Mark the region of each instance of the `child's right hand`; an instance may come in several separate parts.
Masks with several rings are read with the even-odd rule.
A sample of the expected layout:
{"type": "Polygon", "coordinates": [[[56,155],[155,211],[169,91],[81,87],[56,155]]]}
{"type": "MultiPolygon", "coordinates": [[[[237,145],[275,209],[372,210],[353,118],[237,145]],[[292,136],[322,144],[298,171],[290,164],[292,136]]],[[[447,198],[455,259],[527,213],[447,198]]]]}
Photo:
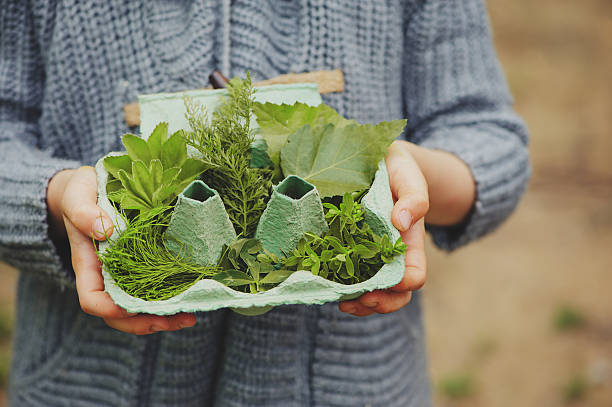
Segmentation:
{"type": "Polygon", "coordinates": [[[113,233],[113,223],[109,217],[97,204],[97,183],[95,170],[91,167],[82,167],[75,170],[60,171],[50,180],[47,191],[47,204],[50,220],[51,235],[58,239],[69,239],[72,263],[75,274],[77,291],[81,307],[84,312],[102,318],[111,327],[124,332],[140,335],[164,331],[171,331],[193,326],[196,322],[194,314],[182,313],[171,316],[160,316],[145,314],[132,314],[117,306],[104,290],[104,284],[101,272],[101,266],[94,249],[92,238],[101,241],[113,233]]]}

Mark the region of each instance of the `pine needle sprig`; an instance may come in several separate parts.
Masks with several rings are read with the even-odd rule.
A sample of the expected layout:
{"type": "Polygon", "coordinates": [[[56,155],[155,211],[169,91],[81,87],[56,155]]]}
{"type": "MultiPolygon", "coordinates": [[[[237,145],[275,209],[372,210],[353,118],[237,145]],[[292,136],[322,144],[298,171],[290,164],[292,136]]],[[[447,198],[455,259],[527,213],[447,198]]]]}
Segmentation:
{"type": "Polygon", "coordinates": [[[249,73],[245,80],[233,78],[227,86],[229,96],[219,109],[213,113],[210,122],[204,108],[188,98],[185,101],[187,119],[192,131],[184,131],[183,134],[188,144],[198,151],[201,159],[209,168],[202,176],[203,181],[218,192],[224,203],[229,216],[239,237],[252,237],[268,200],[272,185],[272,170],[262,168],[251,168],[250,163],[251,148],[254,138],[250,123],[253,104],[253,91],[249,73]]]}

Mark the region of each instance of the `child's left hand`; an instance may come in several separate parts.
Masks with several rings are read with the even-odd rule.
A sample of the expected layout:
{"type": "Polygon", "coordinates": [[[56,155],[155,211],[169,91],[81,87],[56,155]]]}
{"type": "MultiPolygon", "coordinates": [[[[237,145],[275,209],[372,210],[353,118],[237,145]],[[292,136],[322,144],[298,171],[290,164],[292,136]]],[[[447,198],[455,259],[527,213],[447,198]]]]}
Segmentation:
{"type": "Polygon", "coordinates": [[[392,214],[392,221],[396,228],[400,231],[403,242],[408,246],[405,257],[405,273],[401,282],[395,286],[384,290],[378,290],[364,294],[357,299],[340,303],[340,310],[357,316],[365,316],[375,313],[390,313],[398,310],[410,302],[412,291],[418,290],[424,285],[426,277],[426,259],[424,245],[425,237],[424,218],[429,209],[428,185],[420,168],[407,147],[407,143],[395,142],[390,147],[386,160],[391,189],[395,202],[392,214]]]}

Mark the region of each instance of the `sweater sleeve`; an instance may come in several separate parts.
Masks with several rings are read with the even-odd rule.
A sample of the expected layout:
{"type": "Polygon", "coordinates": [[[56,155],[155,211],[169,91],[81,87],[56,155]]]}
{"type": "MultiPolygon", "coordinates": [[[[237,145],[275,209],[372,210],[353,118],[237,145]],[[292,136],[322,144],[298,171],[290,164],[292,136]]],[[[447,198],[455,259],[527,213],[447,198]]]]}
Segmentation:
{"type": "Polygon", "coordinates": [[[40,133],[38,122],[43,91],[44,74],[40,52],[35,36],[32,18],[26,2],[2,2],[0,9],[0,260],[9,263],[20,270],[50,277],[60,284],[73,284],[73,275],[71,269],[64,265],[48,233],[46,194],[48,182],[53,175],[63,169],[79,167],[78,162],[57,158],[38,148],[40,133]]]}
{"type": "Polygon", "coordinates": [[[427,148],[447,151],[456,155],[468,165],[476,182],[477,195],[475,204],[467,218],[459,225],[448,227],[428,226],[435,244],[442,249],[451,250],[480,237],[493,230],[507,218],[514,209],[525,189],[530,173],[527,148],[528,136],[524,123],[512,110],[512,101],[493,47],[486,7],[481,0],[418,1],[407,9],[405,30],[404,95],[405,112],[408,119],[406,136],[409,140],[427,148]]]}

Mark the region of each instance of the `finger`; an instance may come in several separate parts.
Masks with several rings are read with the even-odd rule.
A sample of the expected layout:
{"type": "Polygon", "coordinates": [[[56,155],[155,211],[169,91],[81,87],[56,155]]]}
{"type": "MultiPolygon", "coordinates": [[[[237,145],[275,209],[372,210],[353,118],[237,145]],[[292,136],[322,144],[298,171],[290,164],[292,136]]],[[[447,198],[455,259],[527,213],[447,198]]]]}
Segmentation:
{"type": "Polygon", "coordinates": [[[83,311],[89,314],[105,318],[124,318],[132,314],[129,313],[115,304],[110,297],[104,290],[104,284],[101,272],[101,266],[96,254],[91,238],[83,234],[65,217],[65,226],[69,241],[71,253],[72,264],[75,274],[76,286],[81,307],[83,311]]]}
{"type": "Polygon", "coordinates": [[[111,327],[120,331],[137,335],[145,335],[165,331],[175,331],[184,328],[190,327],[194,325],[196,321],[194,314],[181,313],[170,316],[161,316],[145,314],[140,314],[134,317],[118,319],[105,319],[105,322],[111,327]]]}
{"type": "Polygon", "coordinates": [[[388,313],[395,312],[409,303],[412,295],[411,291],[396,292],[389,290],[376,290],[365,294],[359,298],[359,303],[371,311],[379,313],[388,313]]]}
{"type": "Polygon", "coordinates": [[[339,306],[340,311],[356,316],[367,316],[376,312],[360,304],[358,300],[353,300],[351,301],[345,301],[340,303],[339,306]]]}
{"type": "Polygon", "coordinates": [[[180,313],[175,315],[169,316],[167,317],[169,325],[168,331],[174,331],[194,326],[196,323],[196,318],[194,314],[188,313],[180,313]]]}
{"type": "Polygon", "coordinates": [[[425,284],[426,278],[426,266],[425,243],[425,223],[423,217],[409,230],[401,233],[403,242],[407,245],[405,260],[405,270],[404,275],[400,283],[395,286],[388,289],[395,292],[414,291],[419,289],[425,284]]]}
{"type": "Polygon", "coordinates": [[[90,237],[94,237],[98,240],[104,240],[113,233],[113,224],[108,214],[97,205],[97,182],[95,170],[91,167],[81,167],[74,173],[65,189],[62,201],[62,214],[83,234],[90,237]]]}
{"type": "Polygon", "coordinates": [[[392,214],[392,221],[395,227],[401,231],[406,231],[415,223],[425,215],[429,209],[429,204],[428,189],[426,181],[418,165],[407,148],[408,143],[400,141],[394,141],[388,149],[388,154],[385,159],[389,176],[390,185],[393,196],[396,200],[392,214]]]}

